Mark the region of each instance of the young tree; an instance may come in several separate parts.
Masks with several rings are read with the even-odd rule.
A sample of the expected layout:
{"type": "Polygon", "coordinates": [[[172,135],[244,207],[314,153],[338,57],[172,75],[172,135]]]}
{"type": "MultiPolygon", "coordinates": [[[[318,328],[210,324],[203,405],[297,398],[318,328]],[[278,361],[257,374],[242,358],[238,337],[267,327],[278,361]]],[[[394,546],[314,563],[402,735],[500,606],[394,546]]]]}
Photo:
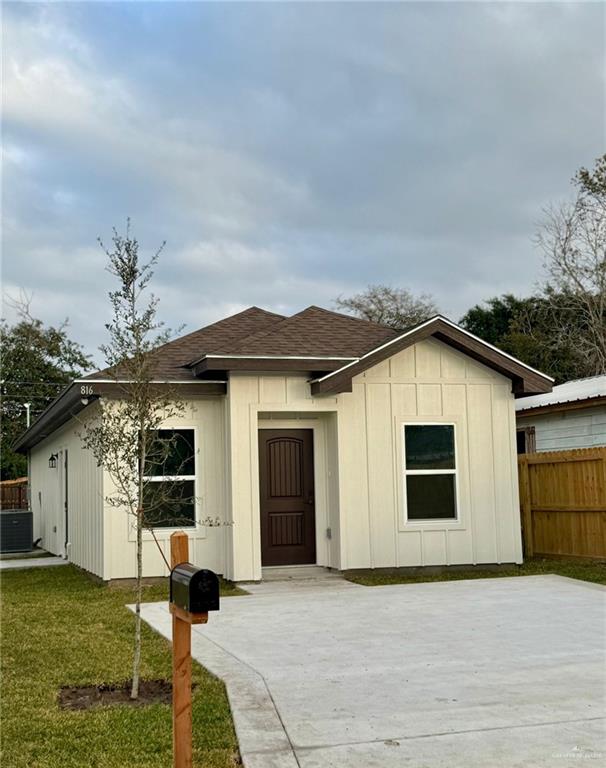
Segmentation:
{"type": "Polygon", "coordinates": [[[408,289],[396,288],[385,285],[369,285],[365,291],[350,297],[338,297],[334,303],[337,308],[361,318],[385,325],[394,329],[400,331],[417,324],[439,313],[432,297],[426,294],[415,297],[408,289]]]}
{"type": "Polygon", "coordinates": [[[106,373],[113,379],[118,393],[115,398],[101,400],[99,416],[83,422],[82,441],[109,474],[114,486],[106,500],[109,505],[125,510],[132,520],[136,531],[135,631],[131,698],[138,698],[141,660],[141,606],[143,566],[143,530],[157,524],[168,507],[179,509],[184,502],[184,490],[175,483],[151,483],[146,477],[164,474],[163,466],[175,455],[188,462],[187,446],[175,446],[176,437],[164,439],[161,427],[166,420],[181,415],[186,407],[173,386],[155,383],[155,355],[158,347],[167,342],[172,335],[157,318],[158,299],[147,291],[163,244],[147,263],[140,259],[138,242],[131,234],[128,221],[125,237],[114,230],[111,251],[103,246],[109,261],[108,270],[119,286],[109,294],[113,315],[111,322],[106,325],[110,340],[101,348],[108,366],[106,373]]]}
{"type": "Polygon", "coordinates": [[[537,237],[537,242],[544,254],[545,281],[543,287],[543,296],[547,303],[549,320],[553,325],[557,343],[574,348],[581,359],[585,375],[606,373],[606,154],[597,160],[593,171],[582,168],[573,179],[576,189],[576,196],[571,202],[551,207],[545,212],[545,217],[537,237]],[[576,318],[576,322],[570,323],[571,318],[576,318]]]}
{"type": "Polygon", "coordinates": [[[57,326],[45,326],[42,321],[32,316],[30,312],[30,298],[23,296],[18,300],[7,300],[17,312],[17,321],[11,324],[4,319],[0,320],[0,352],[2,363],[2,381],[0,385],[0,419],[2,450],[0,456],[0,471],[2,480],[24,476],[27,472],[27,457],[12,451],[11,444],[26,430],[28,403],[31,421],[35,419],[61,391],[66,386],[91,366],[90,356],[85,354],[81,345],[69,339],[67,334],[68,320],[57,326]]]}

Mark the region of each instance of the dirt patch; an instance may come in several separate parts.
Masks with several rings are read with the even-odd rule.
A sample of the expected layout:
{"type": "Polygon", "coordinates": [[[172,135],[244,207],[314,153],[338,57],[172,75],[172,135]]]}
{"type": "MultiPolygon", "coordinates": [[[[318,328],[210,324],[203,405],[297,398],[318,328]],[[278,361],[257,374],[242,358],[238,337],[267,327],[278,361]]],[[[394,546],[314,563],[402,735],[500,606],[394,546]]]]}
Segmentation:
{"type": "Polygon", "coordinates": [[[163,703],[170,704],[172,700],[172,685],[170,680],[160,679],[162,680],[144,680],[140,682],[139,691],[139,696],[136,700],[130,699],[131,681],[113,684],[103,684],[96,686],[82,686],[78,687],[66,686],[59,689],[58,702],[61,709],[70,710],[84,710],[96,707],[118,705],[143,706],[155,703],[163,703]]]}

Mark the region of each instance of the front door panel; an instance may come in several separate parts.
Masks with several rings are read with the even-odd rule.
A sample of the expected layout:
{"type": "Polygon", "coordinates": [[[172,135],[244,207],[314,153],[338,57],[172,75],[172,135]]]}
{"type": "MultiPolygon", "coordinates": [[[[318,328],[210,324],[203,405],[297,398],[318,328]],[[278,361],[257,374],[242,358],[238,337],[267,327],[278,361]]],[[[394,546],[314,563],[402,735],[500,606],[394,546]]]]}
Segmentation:
{"type": "Polygon", "coordinates": [[[271,430],[261,429],[259,435],[260,497],[262,561],[262,566],[305,564],[316,563],[313,451],[313,430],[271,430]]]}

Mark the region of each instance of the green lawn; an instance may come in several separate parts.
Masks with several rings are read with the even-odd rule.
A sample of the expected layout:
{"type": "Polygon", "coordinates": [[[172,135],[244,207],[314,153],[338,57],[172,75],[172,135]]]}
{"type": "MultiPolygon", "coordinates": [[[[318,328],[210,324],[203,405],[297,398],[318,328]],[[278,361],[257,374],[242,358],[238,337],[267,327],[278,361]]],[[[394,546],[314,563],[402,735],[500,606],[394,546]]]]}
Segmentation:
{"type": "Polygon", "coordinates": [[[368,586],[379,586],[383,585],[485,578],[554,574],[602,584],[606,584],[606,562],[558,559],[554,558],[533,558],[519,566],[514,565],[493,569],[480,566],[452,569],[445,569],[441,572],[429,572],[425,570],[390,569],[350,571],[345,574],[346,578],[353,582],[368,586]]]}
{"type": "MultiPolygon", "coordinates": [[[[72,566],[3,572],[1,582],[2,603],[1,692],[2,714],[2,752],[0,763],[4,768],[167,768],[172,765],[171,709],[169,705],[159,704],[141,707],[117,706],[74,712],[59,710],[57,703],[58,689],[64,685],[81,685],[120,682],[130,677],[134,617],[124,605],[132,602],[132,589],[112,588],[97,584],[72,566]]],[[[224,685],[195,663],[192,677],[197,685],[193,698],[194,762],[198,768],[231,768],[239,764],[238,749],[224,685]]],[[[169,643],[144,625],[142,675],[147,678],[171,678],[171,657],[169,643]]],[[[164,600],[167,596],[167,585],[145,587],[144,601],[164,600]]],[[[228,584],[223,584],[223,594],[242,593],[228,584]]]]}

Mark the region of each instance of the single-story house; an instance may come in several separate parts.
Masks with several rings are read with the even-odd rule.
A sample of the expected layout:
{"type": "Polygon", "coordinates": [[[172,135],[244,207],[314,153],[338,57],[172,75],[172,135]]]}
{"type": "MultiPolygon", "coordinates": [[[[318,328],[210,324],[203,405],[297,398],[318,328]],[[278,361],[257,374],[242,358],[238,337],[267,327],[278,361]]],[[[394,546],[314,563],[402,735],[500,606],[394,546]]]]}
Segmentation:
{"type": "MultiPolygon", "coordinates": [[[[176,387],[187,401],[187,414],[164,424],[191,445],[195,458],[175,481],[190,483],[195,492],[189,531],[191,560],[237,581],[261,579],[263,567],[311,563],[337,569],[522,562],[516,454],[515,398],[550,392],[553,380],[438,315],[404,332],[312,306],[288,318],[253,307],[164,345],[157,356],[157,381],[176,387]],[[208,517],[218,517],[227,525],[208,527],[199,523],[208,517]]],[[[118,388],[108,375],[101,372],[73,382],[19,439],[18,449],[28,453],[32,508],[42,546],[106,580],[132,577],[135,572],[135,535],[129,515],[107,503],[112,480],[80,442],[80,418],[95,418],[99,399],[117,397],[118,388]]],[[[150,532],[144,536],[144,575],[166,575],[166,567],[150,532]]],[[[167,556],[172,528],[166,519],[154,533],[167,556]]]]}
{"type": "Polygon", "coordinates": [[[606,374],[570,381],[553,387],[551,392],[524,398],[516,402],[517,437],[518,453],[526,453],[606,446],[606,374]]]}

